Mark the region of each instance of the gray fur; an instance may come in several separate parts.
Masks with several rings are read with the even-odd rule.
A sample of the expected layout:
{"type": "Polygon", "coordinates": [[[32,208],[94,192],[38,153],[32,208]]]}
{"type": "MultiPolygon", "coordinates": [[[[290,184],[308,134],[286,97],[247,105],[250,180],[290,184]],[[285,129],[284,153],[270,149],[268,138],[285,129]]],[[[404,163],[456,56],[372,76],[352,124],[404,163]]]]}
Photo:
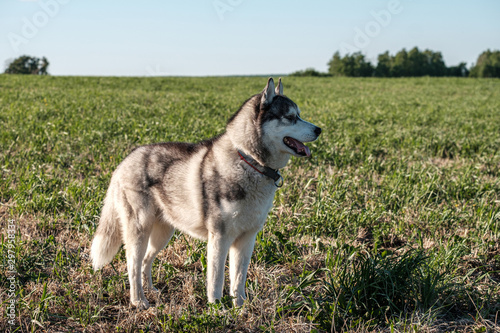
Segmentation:
{"type": "Polygon", "coordinates": [[[149,306],[143,291],[143,286],[153,289],[151,275],[151,266],[155,257],[168,242],[176,229],[203,240],[208,240],[207,295],[210,303],[222,297],[224,266],[228,253],[230,258],[230,293],[237,305],[241,305],[246,297],[244,289],[247,271],[257,232],[262,228],[272,204],[276,187],[273,180],[257,172],[239,157],[238,152],[245,155],[254,166],[261,169],[265,166],[274,169],[284,168],[291,155],[302,156],[283,142],[286,136],[305,142],[316,141],[321,129],[300,119],[298,106],[283,95],[283,87],[280,80],[276,88],[271,77],[263,92],[248,99],[228,123],[225,133],[212,139],[195,144],[187,143],[161,143],[138,147],[127,156],[114,172],[105,198],[100,221],[92,243],[91,254],[94,270],[99,269],[111,261],[123,242],[125,246],[130,285],[131,304],[143,309],[149,306]]]}

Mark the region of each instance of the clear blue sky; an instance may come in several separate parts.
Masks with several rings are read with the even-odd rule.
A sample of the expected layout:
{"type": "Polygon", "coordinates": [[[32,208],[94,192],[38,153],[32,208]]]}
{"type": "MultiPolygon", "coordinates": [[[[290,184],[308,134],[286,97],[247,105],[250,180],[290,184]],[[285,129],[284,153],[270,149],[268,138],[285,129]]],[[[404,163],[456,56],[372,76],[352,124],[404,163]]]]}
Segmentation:
{"type": "Polygon", "coordinates": [[[46,56],[50,62],[49,72],[54,75],[105,75],[128,76],[169,75],[194,75],[283,74],[310,67],[323,71],[327,71],[327,63],[335,51],[361,51],[374,63],[378,54],[388,50],[393,54],[403,48],[409,49],[415,46],[441,52],[448,67],[464,61],[470,66],[485,49],[500,49],[500,0],[459,1],[443,0],[359,0],[355,1],[319,0],[302,1],[224,0],[135,0],[108,1],[104,0],[40,0],[34,1],[0,0],[0,64],[24,54],[41,57],[46,56]]]}

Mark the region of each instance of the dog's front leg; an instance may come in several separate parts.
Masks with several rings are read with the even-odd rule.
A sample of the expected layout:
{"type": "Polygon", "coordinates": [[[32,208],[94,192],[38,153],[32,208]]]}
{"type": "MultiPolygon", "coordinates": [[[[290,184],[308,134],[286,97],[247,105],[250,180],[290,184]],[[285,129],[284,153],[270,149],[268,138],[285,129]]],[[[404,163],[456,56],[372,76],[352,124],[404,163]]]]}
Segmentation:
{"type": "Polygon", "coordinates": [[[245,290],[245,285],[248,268],[253,250],[256,237],[256,232],[247,232],[236,239],[230,248],[230,290],[230,294],[234,299],[234,304],[237,306],[242,306],[245,299],[246,299],[245,290]]]}
{"type": "Polygon", "coordinates": [[[207,293],[208,301],[212,303],[221,299],[223,290],[225,264],[231,240],[219,233],[209,232],[207,247],[207,293]]]}

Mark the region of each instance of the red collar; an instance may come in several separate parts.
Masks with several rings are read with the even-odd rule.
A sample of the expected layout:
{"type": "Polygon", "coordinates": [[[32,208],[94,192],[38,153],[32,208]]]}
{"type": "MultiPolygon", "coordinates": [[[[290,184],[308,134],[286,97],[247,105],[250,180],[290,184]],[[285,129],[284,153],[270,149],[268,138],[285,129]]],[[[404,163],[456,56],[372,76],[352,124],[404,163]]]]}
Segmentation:
{"type": "Polygon", "coordinates": [[[279,188],[282,187],[283,183],[283,178],[279,172],[279,170],[277,170],[270,168],[266,166],[262,166],[265,170],[261,171],[252,164],[245,159],[242,154],[238,151],[238,155],[239,155],[241,160],[242,160],[259,173],[268,177],[274,180],[274,184],[279,188]]]}

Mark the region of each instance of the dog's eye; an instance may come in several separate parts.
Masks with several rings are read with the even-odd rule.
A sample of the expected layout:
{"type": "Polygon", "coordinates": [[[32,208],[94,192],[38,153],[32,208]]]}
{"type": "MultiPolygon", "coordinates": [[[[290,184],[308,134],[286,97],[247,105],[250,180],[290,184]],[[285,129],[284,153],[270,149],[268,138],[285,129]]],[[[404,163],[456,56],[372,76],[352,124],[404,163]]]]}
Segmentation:
{"type": "Polygon", "coordinates": [[[288,116],[284,117],[286,119],[293,122],[297,121],[297,116],[293,115],[292,116],[288,116]]]}

